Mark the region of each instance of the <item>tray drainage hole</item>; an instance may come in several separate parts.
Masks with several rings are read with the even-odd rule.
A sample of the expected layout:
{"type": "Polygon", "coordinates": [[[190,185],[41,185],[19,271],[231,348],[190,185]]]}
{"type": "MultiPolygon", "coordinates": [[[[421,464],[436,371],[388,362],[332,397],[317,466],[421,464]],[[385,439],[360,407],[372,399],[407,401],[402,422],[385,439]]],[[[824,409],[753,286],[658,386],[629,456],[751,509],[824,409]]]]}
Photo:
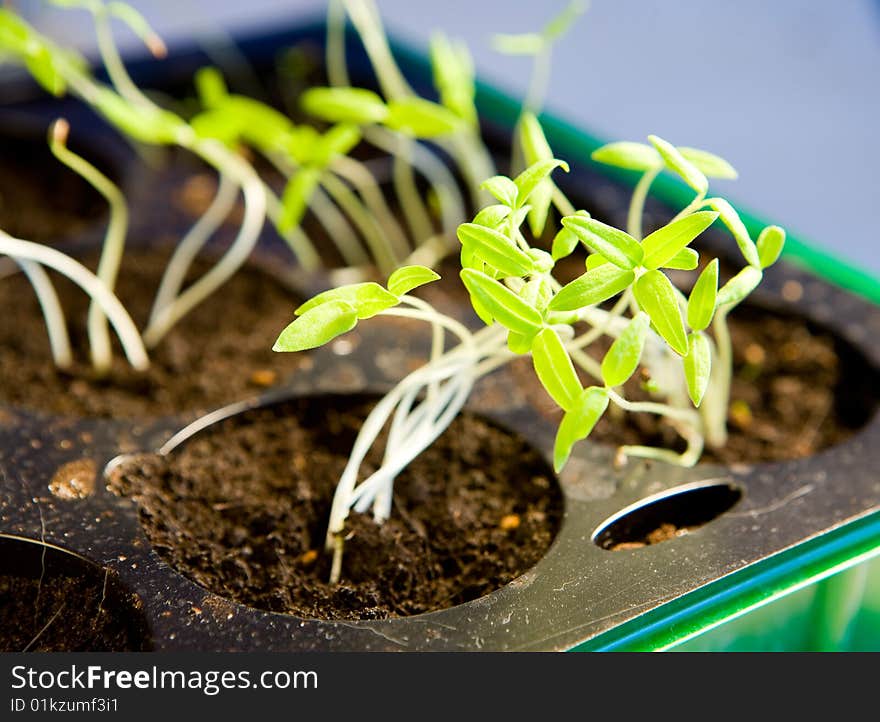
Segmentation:
{"type": "Polygon", "coordinates": [[[592,537],[595,544],[604,549],[612,551],[622,551],[640,548],[672,539],[690,532],[710,522],[733,507],[742,498],[742,490],[728,482],[698,482],[689,484],[654,495],[627,507],[611,517],[598,527],[592,537]]]}

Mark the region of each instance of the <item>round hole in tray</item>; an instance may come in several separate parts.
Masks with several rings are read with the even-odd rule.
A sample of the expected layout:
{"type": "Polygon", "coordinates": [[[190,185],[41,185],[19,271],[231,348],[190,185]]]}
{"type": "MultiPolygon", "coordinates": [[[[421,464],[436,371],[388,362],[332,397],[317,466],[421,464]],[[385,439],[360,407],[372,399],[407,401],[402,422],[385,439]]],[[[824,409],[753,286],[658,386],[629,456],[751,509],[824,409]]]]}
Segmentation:
{"type": "Polygon", "coordinates": [[[0,535],[0,652],[38,651],[89,652],[118,651],[144,651],[150,648],[147,629],[138,598],[125,590],[114,574],[77,555],[57,547],[26,539],[0,535]]]}
{"type": "Polygon", "coordinates": [[[593,542],[604,549],[612,551],[624,551],[660,543],[692,531],[712,521],[733,507],[742,498],[742,491],[734,485],[724,482],[698,482],[669,490],[642,500],[622,510],[604,522],[593,534],[593,542]]]}
{"type": "MultiPolygon", "coordinates": [[[[560,526],[563,506],[561,490],[545,459],[527,441],[476,415],[461,413],[441,437],[397,477],[392,517],[379,528],[368,515],[353,515],[348,526],[340,585],[328,585],[331,555],[323,550],[331,498],[360,425],[378,398],[370,395],[326,395],[299,398],[239,413],[207,426],[166,453],[122,459],[108,471],[110,488],[135,498],[143,526],[157,553],[179,572],[215,593],[253,607],[309,618],[368,619],[408,616],[465,603],[499,588],[530,569],[546,554],[560,526]]],[[[371,452],[367,462],[374,470],[382,456],[371,452]]]]}

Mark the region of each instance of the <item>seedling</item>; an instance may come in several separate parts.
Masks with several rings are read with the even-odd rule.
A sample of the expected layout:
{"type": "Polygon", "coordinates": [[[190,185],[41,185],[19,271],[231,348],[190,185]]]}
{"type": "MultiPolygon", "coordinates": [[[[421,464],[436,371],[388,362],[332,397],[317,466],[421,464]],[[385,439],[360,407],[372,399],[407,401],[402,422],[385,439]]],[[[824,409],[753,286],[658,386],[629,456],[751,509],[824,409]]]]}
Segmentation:
{"type": "MultiPolygon", "coordinates": [[[[319,294],[296,310],[297,318],[278,336],[275,351],[298,351],[320,346],[375,315],[404,316],[432,324],[433,340],[429,362],[407,376],[375,406],[360,431],[336,491],[328,525],[326,545],[335,552],[331,581],[340,579],[344,525],[350,511],[371,512],[379,524],[390,515],[393,483],[397,474],[440,435],[463,406],[476,380],[520,355],[530,354],[538,380],[563,413],[554,444],[554,467],[560,472],[577,442],[586,439],[609,406],[663,416],[687,443],[684,452],[646,446],[622,446],[618,460],[634,455],[688,466],[696,463],[706,443],[723,444],[732,361],[726,317],[761,281],[763,269],[776,261],[784,242],[785,232],[774,225],[764,229],[755,243],[731,205],[719,197],[707,198],[708,177],[730,177],[736,173],[726,161],[708,152],[677,147],[653,135],[649,144],[614,143],[596,150],[594,159],[644,173],[633,194],[627,231],[599,222],[582,209],[563,216],[550,252],[530,245],[521,226],[535,209],[532,202],[555,169],[569,170],[565,162],[551,157],[534,163],[515,178],[494,175],[482,184],[497,200],[456,230],[461,246],[461,277],[474,310],[487,326],[474,333],[409,292],[439,276],[423,266],[406,266],[394,272],[384,287],[374,283],[347,285],[319,294]],[[642,239],[641,220],[649,184],[663,169],[678,175],[696,191],[695,200],[664,225],[642,239]],[[692,243],[719,218],[734,236],[747,265],[719,289],[717,258],[697,271],[700,258],[692,243]],[[557,261],[571,254],[580,243],[588,250],[585,274],[562,286],[552,275],[557,261]],[[650,378],[654,399],[639,401],[627,400],[623,386],[641,365],[650,378]],[[387,423],[389,428],[381,466],[359,482],[361,463],[387,423]],[[666,272],[671,269],[696,272],[696,280],[688,295],[675,287],[666,272]],[[613,341],[601,359],[586,350],[604,336],[613,341]],[[446,349],[447,332],[458,342],[446,349]]],[[[549,147],[535,118],[526,123],[532,144],[549,147]]],[[[567,198],[556,205],[574,207],[567,198]]]]}

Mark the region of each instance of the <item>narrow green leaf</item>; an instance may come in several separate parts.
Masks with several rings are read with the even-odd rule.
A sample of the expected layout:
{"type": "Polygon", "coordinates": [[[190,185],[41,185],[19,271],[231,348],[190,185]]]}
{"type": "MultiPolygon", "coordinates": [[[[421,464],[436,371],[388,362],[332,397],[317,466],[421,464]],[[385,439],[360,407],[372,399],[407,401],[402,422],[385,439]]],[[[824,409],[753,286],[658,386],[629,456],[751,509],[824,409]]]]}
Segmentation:
{"type": "Polygon", "coordinates": [[[499,204],[484,207],[475,217],[473,223],[490,228],[496,228],[510,215],[511,209],[509,205],[499,204]]]}
{"type": "Polygon", "coordinates": [[[688,342],[688,352],[682,361],[689,395],[695,407],[699,407],[704,396],[710,379],[711,367],[711,349],[709,341],[705,334],[698,331],[689,335],[688,342]]]}
{"type": "Polygon", "coordinates": [[[283,330],[273,346],[273,351],[286,352],[294,352],[318,347],[338,336],[351,330],[356,326],[358,317],[354,307],[342,300],[332,300],[314,307],[301,315],[283,330]]]}
{"type": "Polygon", "coordinates": [[[675,352],[683,357],[687,352],[687,338],[675,291],[669,279],[659,270],[651,270],[640,277],[635,283],[633,288],[636,300],[641,308],[650,316],[653,326],[675,352]]]}
{"type": "Polygon", "coordinates": [[[313,194],[320,180],[321,170],[316,168],[304,167],[296,171],[287,184],[281,199],[281,213],[277,223],[280,233],[287,233],[300,224],[313,194]]]}
{"type": "Polygon", "coordinates": [[[410,265],[401,267],[394,271],[388,279],[387,284],[388,291],[392,294],[398,297],[407,293],[416,288],[439,279],[441,276],[431,269],[421,265],[410,265]]]}
{"type": "Polygon", "coordinates": [[[310,160],[311,164],[321,167],[327,167],[336,157],[346,155],[360,142],[362,135],[358,126],[350,123],[341,123],[332,127],[322,135],[312,149],[310,160]]]}
{"type": "Polygon", "coordinates": [[[536,335],[532,344],[532,357],[535,370],[540,381],[553,400],[565,411],[573,409],[583,389],[568,353],[555,330],[551,328],[544,328],[536,335]]]}
{"type": "Polygon", "coordinates": [[[180,117],[169,111],[152,106],[134,106],[111,89],[100,86],[89,100],[99,112],[115,126],[134,139],[151,144],[176,144],[181,132],[186,128],[186,124],[180,117]]]}
{"type": "Polygon", "coordinates": [[[198,97],[204,107],[214,109],[219,107],[228,96],[228,92],[226,84],[222,74],[217,68],[211,67],[203,67],[197,71],[194,79],[198,97]]]}
{"type": "Polygon", "coordinates": [[[743,256],[749,265],[760,268],[761,264],[757,249],[739,215],[733,207],[724,198],[711,198],[706,203],[718,212],[722,221],[734,237],[743,256]]]}
{"type": "Polygon", "coordinates": [[[583,0],[571,0],[562,11],[548,21],[544,27],[541,34],[548,42],[556,39],[568,30],[578,17],[586,11],[588,3],[583,0]]]}
{"type": "Polygon", "coordinates": [[[707,177],[727,179],[736,179],[738,174],[731,164],[721,157],[707,151],[688,147],[678,146],[677,149],[685,159],[691,163],[707,177]]]}
{"type": "Polygon", "coordinates": [[[325,291],[317,295],[296,309],[296,315],[303,315],[315,308],[331,302],[342,301],[354,309],[358,319],[369,319],[384,310],[398,305],[399,298],[375,282],[364,282],[339,287],[325,291]]]}
{"type": "Polygon", "coordinates": [[[508,349],[513,353],[519,355],[523,355],[530,352],[532,345],[533,336],[527,336],[509,330],[507,340],[508,349]]]}
{"type": "Polygon", "coordinates": [[[460,273],[463,282],[468,290],[497,321],[510,330],[531,338],[541,329],[543,323],[542,314],[501,283],[482,273],[469,269],[463,269],[460,273]]]}
{"type": "Polygon", "coordinates": [[[708,186],[708,182],[704,174],[688,160],[671,144],[656,135],[649,135],[648,139],[660,154],[668,168],[677,174],[694,190],[699,193],[706,193],[708,186]]]}
{"type": "Polygon", "coordinates": [[[540,161],[553,160],[553,154],[539,121],[533,113],[527,112],[521,116],[519,128],[519,136],[526,164],[532,165],[540,161]]]}
{"type": "Polygon", "coordinates": [[[578,278],[565,285],[554,297],[547,308],[553,311],[573,311],[600,303],[614,296],[630,286],[635,278],[634,271],[621,269],[611,264],[606,264],[587,272],[578,278]]]}
{"type": "Polygon", "coordinates": [[[756,242],[761,268],[766,268],[774,264],[779,257],[783,249],[786,237],[785,230],[778,226],[773,225],[763,228],[756,242]]]}
{"type": "Polygon", "coordinates": [[[486,190],[502,203],[508,206],[512,209],[516,206],[516,201],[518,189],[514,182],[509,177],[497,175],[487,179],[481,183],[481,188],[486,190]]]}
{"type": "Polygon", "coordinates": [[[679,252],[687,246],[698,236],[715,221],[719,214],[711,211],[699,211],[674,221],[648,235],[642,242],[644,252],[643,267],[650,269],[656,269],[663,266],[679,252]]]}
{"type": "Polygon", "coordinates": [[[300,100],[301,106],[305,112],[333,123],[377,124],[386,121],[389,111],[381,97],[373,91],[361,88],[339,87],[312,87],[303,93],[300,100]]]}
{"type": "Polygon", "coordinates": [[[594,151],[590,156],[594,161],[630,170],[634,170],[643,172],[657,168],[663,164],[663,160],[655,148],[645,144],[628,141],[621,141],[607,144],[594,151]]]}
{"type": "Polygon", "coordinates": [[[601,365],[602,378],[607,386],[612,387],[621,385],[629,379],[638,367],[650,323],[650,319],[646,313],[639,313],[630,321],[606,353],[601,365]]]}
{"type": "Polygon", "coordinates": [[[753,266],[746,266],[726,283],[718,292],[716,307],[736,305],[746,298],[760,283],[763,275],[762,272],[753,266]]]}
{"type": "Polygon", "coordinates": [[[66,83],[56,67],[54,59],[47,48],[40,46],[24,58],[25,66],[32,76],[46,91],[55,96],[62,96],[66,89],[66,83]]]}
{"type": "Polygon", "coordinates": [[[430,56],[434,82],[443,105],[472,125],[477,124],[477,112],[474,105],[475,83],[473,62],[466,46],[461,43],[453,43],[440,32],[432,37],[430,44],[430,56]]]}
{"type": "Polygon", "coordinates": [[[570,255],[577,246],[579,239],[570,229],[563,227],[557,233],[552,243],[551,250],[551,256],[555,262],[570,255]]]}
{"type": "Polygon", "coordinates": [[[702,331],[711,323],[716,307],[717,291],[719,271],[719,262],[716,258],[705,268],[698,278],[692,289],[688,300],[687,311],[688,325],[695,331],[702,331]]]}
{"type": "Polygon", "coordinates": [[[606,264],[610,263],[606,257],[599,253],[592,253],[587,258],[585,264],[587,271],[592,270],[606,264]]]}
{"type": "Polygon", "coordinates": [[[462,120],[450,110],[441,105],[419,97],[410,97],[394,100],[388,103],[388,114],[384,122],[387,127],[420,138],[432,138],[454,133],[462,128],[462,120]]]}
{"type": "Polygon", "coordinates": [[[566,172],[570,169],[566,162],[556,159],[551,159],[539,161],[531,165],[522,172],[513,181],[518,190],[516,198],[516,207],[521,208],[529,201],[529,198],[542,182],[549,177],[550,174],[555,168],[560,167],[566,172]]]}
{"type": "Polygon", "coordinates": [[[472,223],[460,224],[457,230],[457,237],[464,246],[471,250],[491,266],[510,276],[522,276],[533,272],[534,262],[525,252],[520,249],[506,236],[496,230],[472,223]]]}
{"type": "Polygon", "coordinates": [[[690,271],[696,269],[699,263],[699,255],[696,250],[689,248],[684,248],[669,260],[663,264],[662,268],[690,271]]]}
{"type": "Polygon", "coordinates": [[[566,412],[557,432],[554,447],[554,468],[557,473],[561,471],[568,459],[574,444],[588,436],[608,407],[608,394],[605,388],[593,386],[583,390],[572,410],[566,412]]]}
{"type": "Polygon", "coordinates": [[[623,269],[632,269],[642,262],[644,254],[641,244],[625,232],[592,218],[576,215],[563,217],[562,224],[566,227],[570,228],[590,250],[603,255],[608,261],[623,269]]]}

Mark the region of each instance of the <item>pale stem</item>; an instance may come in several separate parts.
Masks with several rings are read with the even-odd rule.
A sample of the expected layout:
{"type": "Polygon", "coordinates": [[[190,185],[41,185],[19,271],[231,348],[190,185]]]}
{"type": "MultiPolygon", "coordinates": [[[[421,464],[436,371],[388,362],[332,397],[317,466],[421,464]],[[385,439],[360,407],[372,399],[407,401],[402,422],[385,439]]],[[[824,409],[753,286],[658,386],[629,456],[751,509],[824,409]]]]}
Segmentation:
{"type": "Polygon", "coordinates": [[[326,57],[327,74],[330,85],[342,87],[350,85],[347,67],[345,41],[345,9],[341,0],[330,0],[328,7],[326,57]]]}
{"type": "MultiPolygon", "coordinates": [[[[128,207],[123,194],[114,183],[90,163],[67,148],[66,143],[69,127],[66,121],[60,119],[54,123],[50,132],[50,149],[59,161],[82,177],[103,196],[109,205],[110,216],[97,271],[97,275],[112,293],[114,289],[124,249],[128,226],[128,207]]],[[[112,362],[112,350],[106,316],[99,305],[93,300],[89,307],[87,325],[92,363],[98,373],[105,373],[110,369],[112,362]]]]}
{"type": "Polygon", "coordinates": [[[730,389],[732,374],[732,344],[727,321],[728,309],[720,308],[715,313],[712,326],[715,343],[716,355],[713,361],[709,391],[701,406],[706,427],[708,444],[716,448],[725,445],[727,437],[726,419],[730,398],[730,389]]]}
{"type": "Polygon", "coordinates": [[[415,245],[418,245],[434,235],[433,223],[419,193],[412,164],[412,148],[415,142],[412,138],[401,135],[398,142],[398,149],[394,156],[393,165],[393,179],[396,192],[400,200],[403,213],[415,245]]]}
{"type": "Polygon", "coordinates": [[[643,223],[644,207],[650,187],[662,169],[662,167],[658,167],[647,171],[643,174],[634,189],[630,202],[627,218],[627,233],[637,240],[642,240],[643,234],[643,223]]]}
{"type": "Polygon", "coordinates": [[[380,85],[383,95],[391,100],[413,95],[413,91],[404,78],[391,53],[378,11],[372,0],[345,0],[346,9],[364,45],[380,85]]]}
{"type": "Polygon", "coordinates": [[[705,191],[696,195],[694,199],[673,218],[670,223],[680,219],[696,211],[704,204],[706,195],[705,191]]]}
{"type": "Polygon", "coordinates": [[[208,240],[222,224],[232,210],[238,195],[239,187],[226,175],[221,173],[216,194],[209,207],[189,230],[177,246],[162,277],[149,318],[149,323],[153,322],[159,314],[178,294],[191,265],[208,240]]]}
{"type": "Polygon", "coordinates": [[[113,85],[120,95],[135,105],[145,106],[153,104],[140,90],[131,79],[125,67],[114,41],[108,13],[102,3],[99,10],[93,12],[96,37],[100,54],[108,75],[113,85]]]}
{"type": "Polygon", "coordinates": [[[368,208],[382,226],[395,258],[405,258],[410,252],[409,243],[405,233],[387,204],[384,194],[367,168],[360,162],[348,156],[340,155],[332,161],[331,170],[353,185],[363,199],[368,208]]]}
{"type": "Polygon", "coordinates": [[[69,368],[73,362],[73,357],[65,317],[56,292],[47,274],[40,264],[32,261],[13,258],[31,283],[40,304],[45,321],[51,350],[54,362],[57,367],[63,369],[69,368]]]}
{"type": "MultiPolygon", "coordinates": [[[[267,216],[272,222],[276,230],[291,250],[304,270],[313,271],[321,267],[321,260],[312,242],[300,225],[293,227],[282,232],[277,228],[282,214],[281,202],[268,186],[264,184],[264,190],[266,197],[267,216]]],[[[364,263],[367,258],[364,254],[364,263]]]]}
{"type": "Polygon", "coordinates": [[[126,356],[133,367],[138,370],[146,370],[149,366],[149,359],[137,329],[127,312],[118,299],[96,275],[68,256],[52,248],[36,243],[15,238],[0,230],[0,254],[7,255],[20,260],[33,261],[52,268],[68,278],[83,289],[93,300],[99,304],[117,333],[126,356]]]}

